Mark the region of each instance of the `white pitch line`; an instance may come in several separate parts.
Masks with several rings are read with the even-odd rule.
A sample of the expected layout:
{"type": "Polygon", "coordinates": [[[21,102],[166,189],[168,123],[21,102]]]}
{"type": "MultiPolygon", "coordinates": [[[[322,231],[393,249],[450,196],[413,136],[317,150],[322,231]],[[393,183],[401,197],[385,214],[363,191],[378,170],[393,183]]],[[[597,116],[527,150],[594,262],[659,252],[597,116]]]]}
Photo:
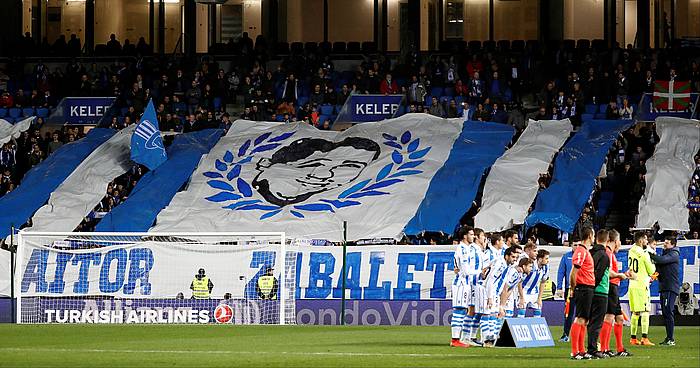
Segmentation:
{"type": "MultiPolygon", "coordinates": [[[[211,350],[142,350],[120,349],[91,349],[39,348],[0,348],[0,352],[55,352],[78,353],[105,353],[128,354],[141,353],[156,354],[160,353],[165,354],[225,354],[229,355],[242,354],[248,355],[261,354],[294,355],[309,356],[307,355],[320,356],[364,356],[387,357],[421,357],[430,358],[437,357],[441,358],[452,357],[511,357],[516,358],[541,357],[541,355],[503,354],[494,355],[472,354],[462,354],[454,355],[423,353],[375,353],[353,352],[284,352],[276,351],[272,352],[254,351],[233,351],[211,350]]],[[[639,358],[651,358],[648,356],[636,356],[639,358]]],[[[456,352],[459,350],[452,350],[456,352]]]]}

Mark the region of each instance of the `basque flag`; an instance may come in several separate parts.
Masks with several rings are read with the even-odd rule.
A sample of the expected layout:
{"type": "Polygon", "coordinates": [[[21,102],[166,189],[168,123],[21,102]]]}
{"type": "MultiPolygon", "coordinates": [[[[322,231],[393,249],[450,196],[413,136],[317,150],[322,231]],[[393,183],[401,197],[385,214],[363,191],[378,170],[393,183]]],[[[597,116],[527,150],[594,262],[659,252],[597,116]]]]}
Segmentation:
{"type": "Polygon", "coordinates": [[[687,81],[656,81],[653,96],[653,103],[655,108],[659,110],[670,111],[686,110],[690,103],[690,83],[687,81]]]}
{"type": "Polygon", "coordinates": [[[160,165],[167,160],[166,152],[160,132],[155,110],[151,99],[131,138],[131,159],[136,162],[147,166],[150,170],[154,170],[160,165]]]}

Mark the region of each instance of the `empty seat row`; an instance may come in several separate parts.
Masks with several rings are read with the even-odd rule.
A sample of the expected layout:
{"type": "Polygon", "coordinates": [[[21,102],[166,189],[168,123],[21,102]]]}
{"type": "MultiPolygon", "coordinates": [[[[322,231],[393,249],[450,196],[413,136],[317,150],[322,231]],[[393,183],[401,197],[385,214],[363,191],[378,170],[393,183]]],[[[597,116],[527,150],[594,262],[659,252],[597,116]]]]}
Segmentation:
{"type": "Polygon", "coordinates": [[[8,120],[8,118],[14,119],[16,120],[25,117],[36,116],[44,118],[48,117],[49,113],[49,109],[45,108],[33,108],[0,108],[0,118],[8,120]]]}

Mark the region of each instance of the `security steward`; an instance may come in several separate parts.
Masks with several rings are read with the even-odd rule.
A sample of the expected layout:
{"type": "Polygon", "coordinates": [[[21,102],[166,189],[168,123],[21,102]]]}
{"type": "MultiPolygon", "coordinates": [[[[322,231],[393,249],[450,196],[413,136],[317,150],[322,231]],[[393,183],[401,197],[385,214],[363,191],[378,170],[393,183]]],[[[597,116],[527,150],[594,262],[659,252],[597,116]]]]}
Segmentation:
{"type": "Polygon", "coordinates": [[[266,300],[272,300],[277,299],[277,292],[279,287],[278,280],[273,276],[273,267],[267,267],[265,275],[259,277],[256,286],[256,290],[257,294],[261,299],[266,300]]]}
{"type": "Polygon", "coordinates": [[[192,290],[192,299],[209,299],[212,290],[214,286],[211,280],[207,277],[205,273],[205,269],[200,268],[194,278],[189,288],[192,290]]]}

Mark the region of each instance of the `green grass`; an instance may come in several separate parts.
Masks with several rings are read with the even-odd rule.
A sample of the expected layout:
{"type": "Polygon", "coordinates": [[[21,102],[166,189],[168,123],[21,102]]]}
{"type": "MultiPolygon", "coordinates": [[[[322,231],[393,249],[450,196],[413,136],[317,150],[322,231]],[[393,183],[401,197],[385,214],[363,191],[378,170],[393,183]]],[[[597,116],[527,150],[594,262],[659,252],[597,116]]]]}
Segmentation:
{"type": "MultiPolygon", "coordinates": [[[[410,366],[415,367],[518,367],[537,368],[571,366],[656,368],[667,367],[700,367],[700,329],[696,327],[680,327],[676,329],[677,347],[627,347],[635,356],[594,361],[572,361],[568,359],[569,344],[557,343],[556,347],[525,349],[499,348],[490,349],[478,348],[460,349],[448,347],[450,327],[351,327],[329,326],[232,326],[213,325],[201,326],[172,325],[0,325],[0,366],[53,366],[57,367],[114,366],[182,367],[205,366],[237,367],[250,366],[339,367],[343,366],[384,367],[410,366]]],[[[657,342],[664,336],[663,327],[652,327],[650,334],[652,341],[657,342]]],[[[561,327],[553,327],[553,336],[560,337],[561,327]]],[[[629,340],[627,328],[625,342],[629,340]]]]}

